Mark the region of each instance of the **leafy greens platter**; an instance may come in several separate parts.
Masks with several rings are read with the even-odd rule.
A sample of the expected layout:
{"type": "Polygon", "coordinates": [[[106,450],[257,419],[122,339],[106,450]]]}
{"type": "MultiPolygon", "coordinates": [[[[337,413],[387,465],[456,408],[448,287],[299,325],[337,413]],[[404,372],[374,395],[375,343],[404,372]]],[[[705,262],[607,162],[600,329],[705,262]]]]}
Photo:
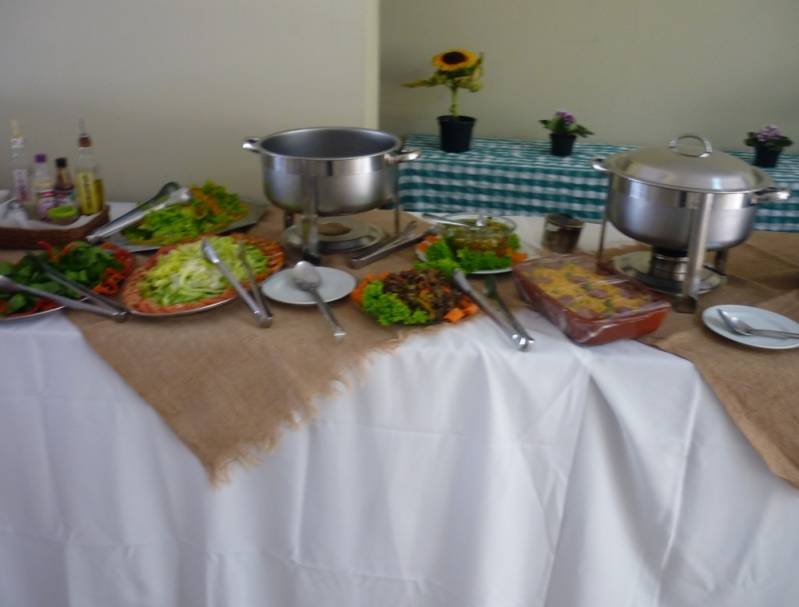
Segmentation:
{"type": "MultiPolygon", "coordinates": [[[[122,294],[122,303],[135,315],[147,317],[173,317],[205,311],[236,299],[236,292],[215,266],[206,260],[201,249],[201,239],[190,242],[163,247],[142,266],[135,270],[123,287],[122,294]]],[[[213,236],[208,239],[223,261],[241,283],[247,285],[247,271],[239,256],[239,249],[243,247],[245,256],[255,275],[256,282],[260,282],[283,266],[284,252],[278,243],[257,237],[235,233],[224,236],[213,236]]]]}
{"type": "Polygon", "coordinates": [[[254,203],[240,198],[237,194],[228,192],[225,188],[211,181],[207,181],[202,187],[191,187],[192,198],[189,202],[172,206],[152,212],[136,224],[111,237],[109,241],[132,252],[145,252],[158,250],[162,246],[191,241],[200,237],[232,231],[251,226],[258,222],[265,212],[268,205],[254,203]]]}
{"type": "Polygon", "coordinates": [[[426,325],[444,321],[455,323],[478,312],[477,306],[466,296],[459,292],[446,275],[437,269],[422,269],[369,275],[360,281],[350,298],[381,325],[426,325]]]}
{"type": "MultiPolygon", "coordinates": [[[[44,242],[40,243],[46,252],[30,254],[39,256],[58,272],[102,295],[114,295],[119,291],[122,282],[132,271],[134,262],[132,253],[110,243],[90,245],[82,241],[76,241],[61,247],[54,247],[44,242]]],[[[63,296],[78,298],[78,294],[51,279],[33,261],[29,255],[14,263],[0,262],[0,273],[19,283],[63,296]]],[[[50,300],[21,293],[12,294],[0,293],[0,322],[4,322],[34,318],[55,312],[63,308],[50,300]]]]}

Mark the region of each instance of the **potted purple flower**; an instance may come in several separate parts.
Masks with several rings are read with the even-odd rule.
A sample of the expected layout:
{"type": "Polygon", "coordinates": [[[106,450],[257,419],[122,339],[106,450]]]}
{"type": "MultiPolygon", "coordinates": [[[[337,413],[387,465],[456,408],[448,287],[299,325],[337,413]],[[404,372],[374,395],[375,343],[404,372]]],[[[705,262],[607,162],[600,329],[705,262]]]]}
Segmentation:
{"type": "Polygon", "coordinates": [[[557,110],[553,116],[547,120],[540,120],[539,122],[552,132],[550,133],[551,147],[551,154],[558,156],[569,156],[572,152],[573,146],[577,136],[586,137],[594,133],[582,125],[578,124],[573,114],[565,110],[557,110]]]}
{"type": "Polygon", "coordinates": [[[781,133],[776,125],[771,124],[763,127],[758,132],[748,132],[748,136],[744,141],[745,145],[754,147],[755,151],[755,156],[753,161],[753,165],[758,167],[771,168],[775,167],[778,161],[779,156],[784,148],[792,145],[793,141],[781,133]]]}

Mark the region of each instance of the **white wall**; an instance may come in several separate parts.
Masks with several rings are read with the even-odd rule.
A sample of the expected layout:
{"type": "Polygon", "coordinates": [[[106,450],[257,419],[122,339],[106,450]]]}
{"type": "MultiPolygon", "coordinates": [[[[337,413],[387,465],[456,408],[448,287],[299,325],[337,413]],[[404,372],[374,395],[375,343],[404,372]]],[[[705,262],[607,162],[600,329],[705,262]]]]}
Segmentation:
{"type": "MultiPolygon", "coordinates": [[[[69,0],[0,0],[0,145],[6,145],[11,117],[20,121],[33,151],[75,158],[78,119],[85,118],[103,167],[108,199],[127,200],[147,198],[169,179],[191,184],[212,178],[244,195],[262,197],[257,157],[240,150],[243,137],[264,135],[287,128],[324,125],[376,126],[377,113],[378,0],[69,0]]],[[[8,185],[8,154],[0,152],[0,187],[8,185]]]]}
{"type": "Polygon", "coordinates": [[[437,131],[435,117],[448,111],[447,89],[405,89],[399,83],[431,75],[430,57],[441,50],[457,46],[485,52],[485,89],[477,93],[461,92],[461,112],[478,118],[475,135],[544,138],[548,134],[537,122],[559,108],[567,108],[597,134],[590,141],[616,143],[663,144],[676,134],[692,130],[706,135],[719,147],[746,149],[741,142],[747,131],[774,122],[798,142],[790,151],[799,153],[799,2],[793,0],[448,0],[384,0],[381,8],[381,127],[399,134],[437,131]]]}

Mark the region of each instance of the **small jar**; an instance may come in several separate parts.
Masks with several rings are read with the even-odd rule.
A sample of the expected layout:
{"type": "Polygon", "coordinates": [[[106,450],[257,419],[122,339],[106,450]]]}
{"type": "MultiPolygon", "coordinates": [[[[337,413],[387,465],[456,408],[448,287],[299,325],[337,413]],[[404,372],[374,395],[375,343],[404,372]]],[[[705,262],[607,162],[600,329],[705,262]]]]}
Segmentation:
{"type": "Polygon", "coordinates": [[[568,214],[564,214],[557,213],[547,215],[546,218],[542,240],[542,245],[553,253],[571,253],[575,249],[581,233],[584,223],[582,220],[575,218],[568,214]]]}

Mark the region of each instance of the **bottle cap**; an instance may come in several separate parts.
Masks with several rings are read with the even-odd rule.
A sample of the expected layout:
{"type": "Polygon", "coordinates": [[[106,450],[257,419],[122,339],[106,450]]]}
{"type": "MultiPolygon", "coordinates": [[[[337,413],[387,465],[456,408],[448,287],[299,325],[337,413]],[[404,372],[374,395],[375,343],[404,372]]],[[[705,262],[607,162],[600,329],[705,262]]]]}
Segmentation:
{"type": "Polygon", "coordinates": [[[55,160],[56,166],[58,168],[66,168],[67,166],[67,158],[63,157],[60,157],[55,160]]]}
{"type": "Polygon", "coordinates": [[[37,153],[39,154],[35,154],[35,162],[39,163],[43,163],[47,161],[47,157],[46,154],[42,153],[37,153]]]}

